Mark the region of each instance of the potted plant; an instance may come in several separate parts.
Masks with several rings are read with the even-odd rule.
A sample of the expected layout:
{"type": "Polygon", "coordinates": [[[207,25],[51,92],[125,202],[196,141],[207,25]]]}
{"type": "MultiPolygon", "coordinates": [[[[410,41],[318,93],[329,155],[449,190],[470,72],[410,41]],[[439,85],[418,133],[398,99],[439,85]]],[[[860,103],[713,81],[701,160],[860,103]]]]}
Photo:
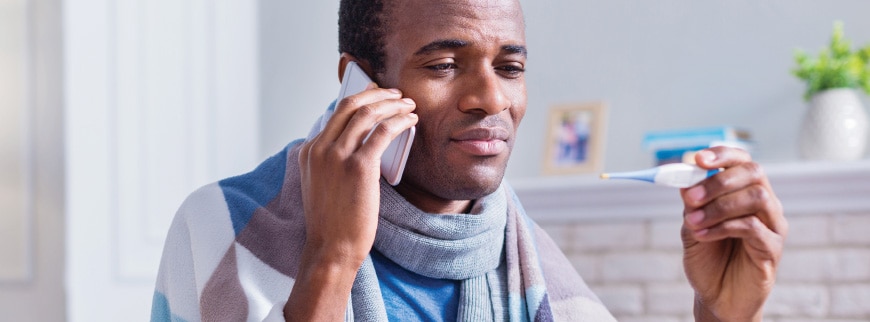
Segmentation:
{"type": "Polygon", "coordinates": [[[842,22],[835,22],[833,34],[828,47],[821,50],[817,57],[812,57],[802,50],[797,50],[794,56],[797,66],[792,71],[794,75],[806,82],[807,88],[803,98],[810,102],[810,107],[805,116],[799,135],[799,145],[801,156],[806,159],[817,160],[855,160],[863,157],[868,137],[868,116],[858,96],[858,90],[870,95],[870,45],[853,51],[850,43],[844,36],[842,22]]]}

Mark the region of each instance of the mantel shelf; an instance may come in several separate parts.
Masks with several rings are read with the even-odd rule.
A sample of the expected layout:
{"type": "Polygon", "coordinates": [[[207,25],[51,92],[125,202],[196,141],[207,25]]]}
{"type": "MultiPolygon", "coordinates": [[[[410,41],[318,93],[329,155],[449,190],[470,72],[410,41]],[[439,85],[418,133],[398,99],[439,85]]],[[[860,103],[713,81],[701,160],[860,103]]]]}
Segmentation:
{"type": "MultiPolygon", "coordinates": [[[[629,181],[600,181],[596,175],[579,175],[573,176],[527,178],[510,180],[528,213],[538,221],[554,222],[672,218],[678,218],[682,212],[682,203],[676,189],[629,181]]],[[[811,162],[780,164],[762,164],[777,195],[781,201],[787,215],[826,213],[867,212],[870,216],[870,160],[854,162],[811,162]]]]}

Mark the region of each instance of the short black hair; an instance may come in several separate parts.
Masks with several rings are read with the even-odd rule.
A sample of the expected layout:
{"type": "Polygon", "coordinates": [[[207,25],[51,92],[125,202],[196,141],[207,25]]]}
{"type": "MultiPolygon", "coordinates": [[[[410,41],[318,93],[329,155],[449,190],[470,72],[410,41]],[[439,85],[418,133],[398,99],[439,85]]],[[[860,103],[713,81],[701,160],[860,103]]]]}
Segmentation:
{"type": "Polygon", "coordinates": [[[340,0],[338,25],[339,35],[339,52],[345,52],[369,63],[375,74],[382,73],[385,68],[385,53],[384,49],[387,14],[384,9],[386,0],[340,0]]]}

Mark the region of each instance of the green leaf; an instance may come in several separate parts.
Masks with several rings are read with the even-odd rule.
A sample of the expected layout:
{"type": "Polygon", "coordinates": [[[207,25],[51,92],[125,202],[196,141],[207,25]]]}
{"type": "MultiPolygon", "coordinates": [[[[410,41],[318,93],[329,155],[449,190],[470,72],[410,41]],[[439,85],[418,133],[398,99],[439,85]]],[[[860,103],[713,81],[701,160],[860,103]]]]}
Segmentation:
{"type": "Polygon", "coordinates": [[[818,92],[833,88],[853,88],[862,89],[865,93],[870,94],[870,44],[853,52],[851,43],[845,36],[842,22],[835,21],[832,36],[827,48],[821,49],[815,59],[802,50],[796,49],[793,54],[796,65],[791,71],[793,75],[806,82],[807,86],[804,98],[808,100],[818,92]]]}

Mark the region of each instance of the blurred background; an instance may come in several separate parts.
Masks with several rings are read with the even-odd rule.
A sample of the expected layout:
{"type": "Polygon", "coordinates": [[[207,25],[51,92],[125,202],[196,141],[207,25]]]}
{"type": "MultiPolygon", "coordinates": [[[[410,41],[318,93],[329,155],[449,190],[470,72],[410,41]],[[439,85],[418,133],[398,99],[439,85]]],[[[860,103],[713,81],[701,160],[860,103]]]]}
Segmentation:
{"type": "MultiPolygon", "coordinates": [[[[106,321],[147,319],[163,241],[173,214],[186,195],[201,185],[249,170],[302,135],[338,93],[337,1],[112,0],[0,0],[0,321],[106,321]]],[[[843,21],[846,35],[856,46],[870,43],[870,3],[862,0],[687,1],[587,1],[525,0],[528,108],[507,174],[533,216],[549,231],[609,308],[623,321],[690,321],[692,293],[681,273],[679,236],[680,206],[675,191],[618,183],[599,183],[593,174],[542,176],[551,106],[603,101],[605,109],[601,170],[618,171],[652,166],[654,159],[641,143],[649,131],[703,127],[734,126],[751,132],[754,158],[766,166],[793,226],[779,284],[767,307],[768,321],[870,321],[870,204],[870,165],[866,158],[848,162],[806,162],[797,153],[800,124],[809,104],[803,100],[805,84],[789,73],[795,66],[793,51],[799,47],[813,54],[828,44],[834,21],[843,21]]]]}

